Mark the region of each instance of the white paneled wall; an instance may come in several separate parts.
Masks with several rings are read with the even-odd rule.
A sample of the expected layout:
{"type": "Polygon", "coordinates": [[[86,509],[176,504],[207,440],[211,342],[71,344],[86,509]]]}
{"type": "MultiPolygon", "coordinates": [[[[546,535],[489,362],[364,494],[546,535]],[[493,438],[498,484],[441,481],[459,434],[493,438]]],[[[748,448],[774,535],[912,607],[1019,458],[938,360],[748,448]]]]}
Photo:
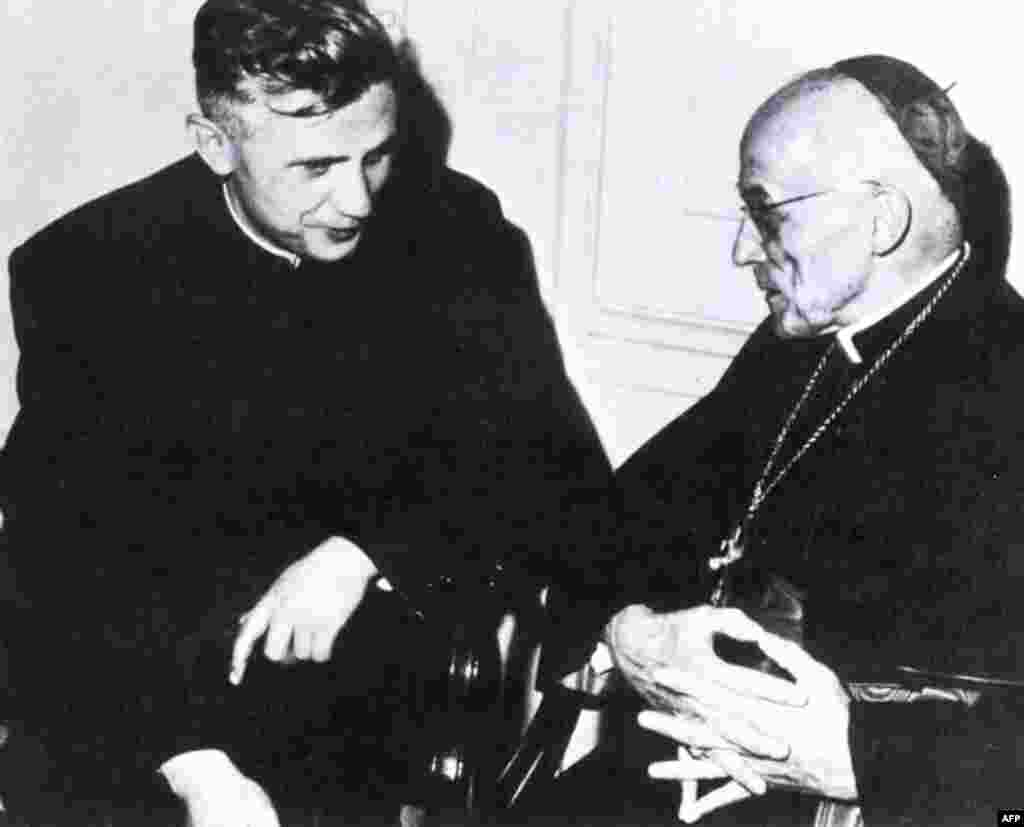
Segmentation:
{"type": "MultiPolygon", "coordinates": [[[[51,220],[84,201],[144,175],[188,152],[184,119],[193,106],[190,54],[192,16],[199,3],[162,0],[51,2],[44,0],[7,0],[5,17],[0,18],[0,49],[6,70],[3,130],[0,139],[4,181],[0,193],[0,274],[0,434],[5,433],[17,410],[13,383],[16,355],[7,302],[6,258],[14,247],[51,220]]],[[[85,261],[78,277],[87,280],[104,264],[85,261]]]]}
{"type": "MultiPolygon", "coordinates": [[[[743,0],[666,3],[661,0],[506,3],[495,0],[446,5],[443,13],[434,0],[408,0],[410,30],[420,41],[424,62],[456,114],[457,137],[453,161],[499,189],[513,217],[531,231],[548,294],[567,321],[573,364],[614,459],[620,462],[651,434],[710,388],[765,309],[749,275],[731,265],[730,252],[738,217],[735,188],[737,139],[751,110],[775,88],[800,71],[858,54],[884,52],[914,62],[943,85],[958,82],[953,96],[971,129],[994,146],[1013,184],[1024,190],[1024,154],[1018,138],[1019,120],[1004,103],[1007,60],[1016,48],[1015,14],[996,0],[977,0],[969,14],[928,14],[925,27],[922,4],[867,0],[852,4],[743,0]],[[536,144],[523,146],[509,122],[531,125],[536,144]],[[548,174],[536,174],[545,156],[558,162],[548,174]],[[560,89],[560,116],[552,117],[552,93],[560,89]]],[[[1021,260],[1019,237],[1011,265],[1021,260]]]]}
{"type": "Polygon", "coordinates": [[[507,214],[531,236],[539,270],[547,288],[557,268],[558,241],[557,228],[561,211],[562,155],[564,82],[567,68],[568,0],[518,0],[514,2],[438,2],[434,0],[408,0],[407,30],[418,45],[423,66],[449,111],[455,128],[451,159],[455,167],[483,180],[500,195],[507,214]]]}
{"type": "MultiPolygon", "coordinates": [[[[580,0],[376,0],[371,4],[403,22],[454,121],[453,165],[483,180],[500,194],[506,211],[532,238],[542,283],[566,333],[571,362],[614,458],[619,460],[711,386],[764,309],[746,274],[732,267],[728,256],[737,218],[734,188],[736,143],[748,112],[774,88],[798,71],[854,54],[881,51],[912,60],[942,84],[958,82],[953,94],[970,128],[992,144],[1016,187],[1024,192],[1024,157],[1015,108],[1004,103],[1016,35],[1013,7],[995,0],[974,0],[969,13],[929,14],[924,26],[923,4],[872,0],[841,4],[791,0],[706,0],[699,2],[580,0]]],[[[189,59],[191,20],[199,0],[81,0],[75,3],[9,0],[0,40],[9,67],[7,113],[2,140],[6,176],[0,208],[0,256],[49,220],[84,200],[145,173],[189,151],[182,120],[193,105],[189,59]]],[[[0,433],[16,412],[13,390],[14,349],[5,305],[0,316],[0,433]]]]}

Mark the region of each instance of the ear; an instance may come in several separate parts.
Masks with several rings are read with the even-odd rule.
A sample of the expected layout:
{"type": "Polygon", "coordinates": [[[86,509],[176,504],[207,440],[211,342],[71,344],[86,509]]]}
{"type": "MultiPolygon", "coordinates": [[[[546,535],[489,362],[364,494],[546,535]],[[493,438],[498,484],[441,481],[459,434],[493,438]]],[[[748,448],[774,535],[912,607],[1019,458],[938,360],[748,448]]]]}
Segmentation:
{"type": "Polygon", "coordinates": [[[873,230],[873,251],[875,256],[884,257],[895,251],[905,240],[909,233],[912,221],[912,206],[908,196],[902,190],[886,186],[879,186],[875,193],[875,206],[873,230]]]}
{"type": "Polygon", "coordinates": [[[186,119],[187,127],[191,133],[198,153],[212,170],[219,176],[225,177],[234,172],[238,165],[238,149],[236,141],[217,123],[199,114],[191,114],[186,119]]]}

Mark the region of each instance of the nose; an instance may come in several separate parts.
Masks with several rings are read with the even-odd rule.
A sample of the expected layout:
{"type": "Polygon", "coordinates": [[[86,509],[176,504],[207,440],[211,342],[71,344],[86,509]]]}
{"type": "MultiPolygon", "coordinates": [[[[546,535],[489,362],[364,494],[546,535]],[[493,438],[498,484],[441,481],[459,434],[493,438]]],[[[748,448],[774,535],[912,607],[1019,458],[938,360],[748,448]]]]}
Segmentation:
{"type": "Polygon", "coordinates": [[[341,164],[336,170],[336,175],[332,183],[330,191],[326,200],[335,213],[346,218],[360,220],[368,218],[372,210],[372,199],[365,171],[358,164],[341,164]]]}
{"type": "Polygon", "coordinates": [[[745,217],[741,220],[733,246],[732,255],[734,264],[739,267],[752,265],[766,260],[766,255],[764,251],[760,236],[752,225],[749,219],[745,217]]]}

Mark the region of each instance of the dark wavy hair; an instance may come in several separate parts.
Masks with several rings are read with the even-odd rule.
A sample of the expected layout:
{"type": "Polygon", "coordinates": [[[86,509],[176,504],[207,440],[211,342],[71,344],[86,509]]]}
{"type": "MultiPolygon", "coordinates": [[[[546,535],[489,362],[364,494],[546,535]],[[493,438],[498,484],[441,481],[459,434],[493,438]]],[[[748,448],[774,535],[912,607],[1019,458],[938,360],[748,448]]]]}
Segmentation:
{"type": "Polygon", "coordinates": [[[239,127],[231,104],[254,102],[251,81],[261,92],[271,96],[299,90],[313,91],[318,100],[314,105],[288,114],[298,116],[318,115],[344,107],[357,99],[375,82],[392,82],[398,88],[403,69],[401,53],[379,20],[369,12],[362,0],[207,0],[195,16],[193,56],[197,96],[204,114],[229,129],[239,127]]]}

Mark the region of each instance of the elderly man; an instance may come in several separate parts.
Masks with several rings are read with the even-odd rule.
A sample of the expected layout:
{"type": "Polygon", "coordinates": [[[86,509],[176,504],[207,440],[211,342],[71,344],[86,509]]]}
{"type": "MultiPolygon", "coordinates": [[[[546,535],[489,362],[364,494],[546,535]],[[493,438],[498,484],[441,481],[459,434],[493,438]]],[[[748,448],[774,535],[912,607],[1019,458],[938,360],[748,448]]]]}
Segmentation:
{"type": "MultiPolygon", "coordinates": [[[[1024,535],[1024,473],[1019,388],[1024,369],[1024,304],[1003,279],[1010,233],[1007,186],[988,149],[969,134],[945,92],[911,65],[888,57],[868,55],[807,73],[776,92],[755,112],[741,140],[739,186],[745,214],[733,251],[736,264],[750,267],[771,311],[712,392],[643,447],[619,472],[634,581],[625,599],[638,603],[618,612],[605,633],[619,667],[652,708],[640,713],[641,726],[679,742],[678,756],[651,765],[651,775],[682,782],[681,818],[727,824],[973,824],[994,823],[996,808],[1018,806],[1015,780],[1024,761],[1021,693],[1021,546],[1024,535]]],[[[629,770],[619,770],[618,802],[628,811],[642,794],[629,770]]],[[[586,762],[562,781],[567,785],[591,778],[586,762]]],[[[592,758],[605,777],[612,760],[592,758]]],[[[644,735],[664,752],[666,741],[644,735]]]]}
{"type": "Polygon", "coordinates": [[[481,606],[480,623],[500,613],[507,594],[529,593],[570,571],[563,529],[575,507],[608,483],[610,471],[590,423],[563,370],[554,330],[540,299],[527,241],[504,217],[492,192],[444,166],[444,124],[406,54],[359,0],[207,0],[195,18],[194,64],[201,112],[188,118],[198,153],[62,217],[16,250],[10,260],[13,312],[21,355],[18,378],[21,410],[2,455],[4,641],[10,645],[15,724],[0,779],[9,809],[99,802],[103,809],[146,799],[159,768],[197,826],[276,824],[273,799],[312,806],[338,787],[357,790],[396,766],[429,758],[402,722],[417,724],[404,683],[434,649],[423,625],[481,606]],[[269,661],[327,661],[343,626],[347,630],[331,665],[283,670],[252,652],[260,638],[269,661]],[[386,575],[391,597],[363,601],[376,574],[386,575]],[[388,612],[365,610],[347,623],[358,605],[384,601],[388,612]]]}

